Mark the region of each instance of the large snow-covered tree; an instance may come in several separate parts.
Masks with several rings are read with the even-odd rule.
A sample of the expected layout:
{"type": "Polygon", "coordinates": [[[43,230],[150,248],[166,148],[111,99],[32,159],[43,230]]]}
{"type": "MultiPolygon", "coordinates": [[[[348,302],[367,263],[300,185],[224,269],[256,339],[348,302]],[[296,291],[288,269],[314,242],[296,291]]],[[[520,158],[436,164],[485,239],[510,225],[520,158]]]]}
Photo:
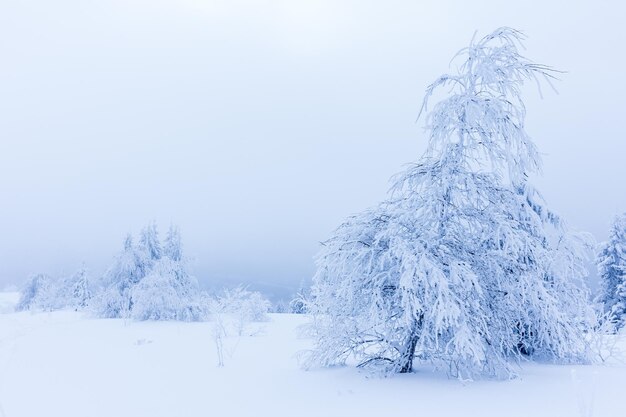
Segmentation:
{"type": "Polygon", "coordinates": [[[604,307],[605,312],[617,331],[626,324],[626,214],[622,214],[615,218],[611,227],[608,241],[602,244],[596,261],[601,285],[601,289],[598,300],[604,307]]]}
{"type": "Polygon", "coordinates": [[[511,359],[538,355],[559,360],[585,361],[587,352],[585,337],[592,316],[587,299],[584,263],[589,247],[586,235],[571,232],[561,218],[549,210],[527,178],[541,168],[540,156],[524,128],[525,110],[520,93],[524,81],[553,78],[552,69],[529,61],[517,52],[524,35],[513,29],[501,28],[460,51],[455,58],[463,59],[457,74],[442,76],[428,87],[423,107],[430,133],[427,152],[418,162],[395,178],[389,198],[377,207],[347,219],[324,244],[318,258],[309,308],[316,318],[312,327],[317,342],[311,358],[314,364],[330,365],[353,360],[360,366],[377,366],[391,372],[411,372],[416,358],[448,367],[450,372],[462,378],[487,375],[512,375],[511,359]],[[428,112],[428,100],[436,93],[448,94],[428,112]]]}

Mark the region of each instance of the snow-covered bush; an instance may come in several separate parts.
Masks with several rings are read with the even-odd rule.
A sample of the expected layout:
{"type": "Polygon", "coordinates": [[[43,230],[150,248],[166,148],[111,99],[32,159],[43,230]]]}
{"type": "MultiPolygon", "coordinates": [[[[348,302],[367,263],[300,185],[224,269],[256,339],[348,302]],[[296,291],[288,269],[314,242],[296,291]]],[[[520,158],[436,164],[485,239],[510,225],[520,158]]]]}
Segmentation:
{"type": "Polygon", "coordinates": [[[626,213],[615,218],[611,227],[608,241],[602,244],[596,262],[601,285],[601,290],[597,300],[603,305],[604,310],[604,314],[612,324],[614,332],[626,325],[626,213]]]}
{"type": "Polygon", "coordinates": [[[230,289],[224,289],[222,293],[217,298],[217,311],[228,314],[233,314],[239,316],[246,322],[255,322],[266,321],[271,304],[261,293],[254,291],[248,291],[244,286],[240,286],[230,289]]]}
{"type": "Polygon", "coordinates": [[[307,311],[307,302],[306,298],[303,293],[299,293],[289,302],[289,312],[293,314],[305,314],[307,311]]]}
{"type": "Polygon", "coordinates": [[[232,321],[238,335],[241,336],[247,324],[251,322],[260,322],[269,320],[267,314],[271,308],[271,304],[261,293],[247,290],[244,286],[239,286],[232,289],[224,289],[221,294],[216,297],[211,310],[213,318],[221,322],[224,316],[228,316],[232,321]]]}
{"type": "Polygon", "coordinates": [[[310,296],[310,283],[308,283],[303,279],[300,284],[299,288],[294,297],[289,303],[290,309],[291,314],[303,314],[307,313],[307,306],[309,302],[310,296]]]}
{"type": "Polygon", "coordinates": [[[55,287],[52,279],[47,274],[36,274],[31,277],[21,291],[20,298],[15,308],[17,311],[32,310],[39,310],[48,311],[54,309],[55,287]]]}
{"type": "Polygon", "coordinates": [[[458,74],[442,76],[428,87],[422,110],[427,112],[428,99],[442,87],[448,94],[428,115],[429,147],[422,159],[395,178],[390,197],[377,207],[351,217],[335,231],[319,252],[309,308],[314,315],[312,330],[317,342],[308,364],[332,365],[354,361],[360,366],[377,367],[389,372],[411,372],[415,358],[445,367],[452,374],[462,378],[482,376],[513,376],[510,360],[534,356],[574,362],[587,361],[588,349],[585,333],[590,330],[593,315],[587,301],[585,260],[590,246],[588,235],[572,232],[558,215],[549,210],[539,194],[528,181],[528,176],[540,169],[540,156],[524,129],[525,109],[519,94],[524,81],[552,78],[552,71],[521,56],[517,49],[523,39],[521,32],[503,27],[459,52],[458,57],[465,57],[458,74]]]}

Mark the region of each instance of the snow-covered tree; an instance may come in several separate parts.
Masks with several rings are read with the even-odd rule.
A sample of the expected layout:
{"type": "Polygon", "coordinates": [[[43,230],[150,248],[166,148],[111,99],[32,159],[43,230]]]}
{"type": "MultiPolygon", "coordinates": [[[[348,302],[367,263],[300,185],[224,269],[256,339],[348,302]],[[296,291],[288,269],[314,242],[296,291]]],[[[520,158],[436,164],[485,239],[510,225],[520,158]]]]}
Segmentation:
{"type": "Polygon", "coordinates": [[[46,311],[54,309],[54,291],[55,291],[52,279],[47,274],[36,274],[31,277],[21,291],[20,298],[15,308],[17,311],[32,310],[42,310],[46,311]]]}
{"type": "Polygon", "coordinates": [[[56,283],[56,287],[54,304],[56,309],[70,308],[78,311],[86,308],[92,296],[92,292],[86,268],[81,267],[77,272],[56,283]]]}
{"type": "Polygon", "coordinates": [[[611,227],[608,241],[602,244],[596,261],[601,284],[601,289],[598,301],[603,304],[605,312],[617,331],[626,324],[626,214],[622,214],[615,218],[611,227]]]}
{"type": "Polygon", "coordinates": [[[145,251],[148,256],[151,260],[155,261],[161,258],[162,254],[162,250],[158,235],[158,231],[157,227],[156,222],[152,222],[147,226],[143,228],[140,234],[140,243],[139,245],[142,250],[145,251]]]}
{"type": "Polygon", "coordinates": [[[293,314],[305,314],[307,311],[307,301],[305,297],[304,293],[300,292],[289,302],[289,312],[293,314]]]}
{"type": "Polygon", "coordinates": [[[289,303],[287,302],[283,299],[279,299],[279,300],[271,304],[270,310],[272,313],[276,313],[280,314],[289,313],[291,312],[290,309],[289,303]]]}
{"type": "Polygon", "coordinates": [[[39,274],[32,276],[21,292],[21,297],[16,309],[19,310],[37,310],[50,311],[64,309],[72,309],[76,311],[84,309],[91,298],[91,291],[86,269],[81,267],[76,273],[62,279],[53,279],[49,276],[45,274],[39,274]]]}
{"type": "Polygon", "coordinates": [[[310,298],[310,288],[306,285],[303,279],[300,284],[299,288],[293,299],[289,302],[289,312],[293,314],[306,314],[307,310],[308,299],[310,298]]]}
{"type": "Polygon", "coordinates": [[[130,234],[125,240],[124,249],[117,257],[115,261],[105,274],[103,289],[93,302],[97,316],[113,318],[128,317],[140,320],[174,320],[195,321],[204,318],[206,308],[202,306],[197,280],[187,272],[187,265],[182,253],[180,233],[177,227],[171,226],[163,246],[158,238],[158,229],[154,222],[141,230],[139,245],[134,245],[130,234]]]}
{"type": "Polygon", "coordinates": [[[428,99],[442,88],[447,95],[428,113],[429,147],[420,161],[395,178],[389,198],[377,207],[349,218],[324,245],[318,257],[309,308],[316,318],[312,327],[317,345],[311,356],[312,363],[326,365],[355,361],[360,366],[378,366],[389,372],[411,372],[415,358],[447,367],[451,373],[461,377],[492,375],[512,376],[510,360],[533,355],[568,361],[586,361],[585,333],[590,327],[591,311],[588,307],[584,263],[589,247],[588,236],[570,231],[562,219],[546,207],[544,201],[527,179],[541,168],[540,156],[524,128],[525,110],[521,97],[521,87],[526,80],[552,79],[552,69],[529,61],[517,52],[524,35],[510,28],[501,28],[460,51],[456,58],[463,58],[458,74],[442,76],[428,87],[422,110],[427,113],[428,99]]]}
{"type": "Polygon", "coordinates": [[[181,237],[180,232],[178,227],[174,225],[170,225],[164,244],[163,249],[163,255],[170,258],[172,260],[177,262],[182,260],[182,248],[181,237]]]}
{"type": "Polygon", "coordinates": [[[164,257],[157,261],[148,275],[132,288],[131,295],[132,303],[131,317],[137,320],[165,320],[198,321],[203,319],[203,310],[200,305],[198,282],[186,271],[183,262],[164,257]]]}
{"type": "Polygon", "coordinates": [[[128,235],[124,242],[124,248],[120,254],[116,257],[113,263],[105,273],[102,281],[103,287],[93,302],[92,307],[98,316],[108,318],[114,318],[127,317],[132,307],[131,290],[152,268],[153,262],[148,253],[143,246],[138,247],[134,245],[132,236],[128,235]]]}

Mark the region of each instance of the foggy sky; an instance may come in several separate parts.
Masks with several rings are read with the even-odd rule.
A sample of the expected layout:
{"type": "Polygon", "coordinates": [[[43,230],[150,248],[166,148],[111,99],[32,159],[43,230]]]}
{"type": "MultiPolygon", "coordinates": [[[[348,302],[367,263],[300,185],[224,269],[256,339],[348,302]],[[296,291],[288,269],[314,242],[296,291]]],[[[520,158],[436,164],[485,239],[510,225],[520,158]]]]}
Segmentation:
{"type": "Polygon", "coordinates": [[[524,30],[528,36],[526,56],[565,71],[557,85],[558,94],[544,87],[542,100],[534,86],[526,91],[527,129],[544,155],[544,174],[535,181],[551,206],[573,225],[604,240],[612,215],[626,210],[624,153],[626,94],[623,77],[624,10],[619,1],[392,1],[112,0],[106,1],[66,0],[5,0],[0,3],[0,286],[23,282],[29,274],[42,271],[57,275],[72,272],[83,264],[99,275],[120,249],[126,232],[137,233],[144,224],[156,219],[163,233],[171,221],[179,225],[196,275],[206,286],[219,281],[273,284],[293,289],[314,273],[313,258],[318,246],[345,217],[375,204],[386,196],[389,177],[420,156],[426,139],[422,122],[415,123],[425,86],[449,69],[450,57],[467,44],[476,30],[480,36],[504,25],[524,30]]]}

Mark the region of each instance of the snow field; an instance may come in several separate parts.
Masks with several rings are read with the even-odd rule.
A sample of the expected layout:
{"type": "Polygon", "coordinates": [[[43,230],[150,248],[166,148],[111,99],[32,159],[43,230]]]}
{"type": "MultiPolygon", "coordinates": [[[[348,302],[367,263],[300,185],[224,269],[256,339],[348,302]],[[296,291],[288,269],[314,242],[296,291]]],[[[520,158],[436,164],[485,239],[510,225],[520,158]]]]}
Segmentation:
{"type": "Polygon", "coordinates": [[[510,381],[483,381],[464,383],[447,378],[444,373],[418,367],[417,373],[386,378],[376,377],[352,368],[341,368],[305,371],[298,366],[298,353],[310,347],[310,341],[299,336],[298,327],[308,321],[303,315],[271,314],[269,322],[248,324],[240,337],[226,322],[228,333],[223,340],[224,366],[219,368],[214,328],[217,322],[186,323],[178,322],[138,322],[119,319],[93,319],[76,312],[30,313],[6,313],[16,296],[1,294],[0,303],[5,314],[0,314],[0,417],[62,416],[66,417],[277,416],[384,416],[410,412],[414,416],[514,416],[535,417],[626,416],[626,403],[622,400],[626,374],[626,366],[618,362],[603,366],[566,366],[539,364],[524,364],[519,379],[510,381]]]}

